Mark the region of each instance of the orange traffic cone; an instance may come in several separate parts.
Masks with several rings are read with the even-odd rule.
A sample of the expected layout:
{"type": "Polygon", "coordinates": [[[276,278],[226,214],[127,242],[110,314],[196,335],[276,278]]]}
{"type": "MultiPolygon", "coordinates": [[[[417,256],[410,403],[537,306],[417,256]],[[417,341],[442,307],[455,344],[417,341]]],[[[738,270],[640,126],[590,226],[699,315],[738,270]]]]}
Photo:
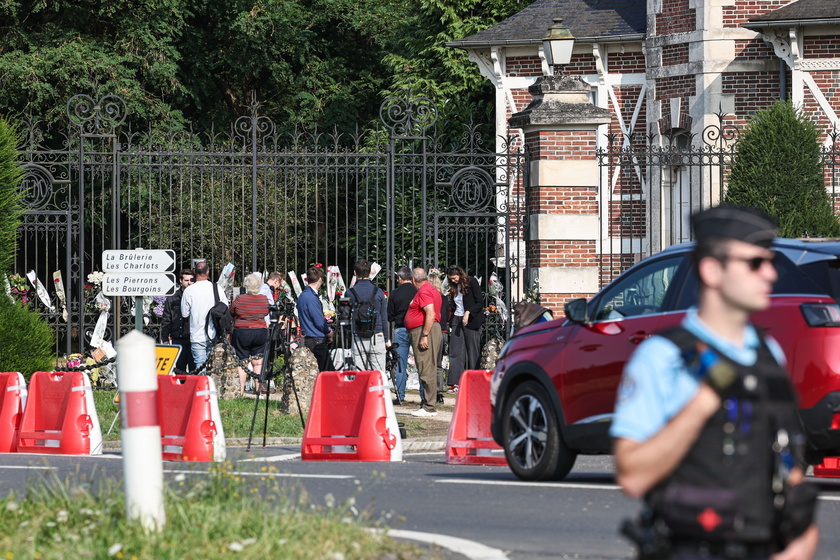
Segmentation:
{"type": "Polygon", "coordinates": [[[18,433],[27,396],[26,381],[19,372],[5,372],[0,374],[0,390],[2,394],[0,401],[0,452],[17,452],[18,433]]]}
{"type": "Polygon", "coordinates": [[[388,407],[390,395],[389,388],[380,371],[337,371],[333,372],[321,372],[316,379],[307,423],[301,446],[301,456],[303,460],[402,461],[402,444],[393,409],[388,407]]]}
{"type": "Polygon", "coordinates": [[[35,372],[30,380],[29,393],[20,428],[18,442],[18,451],[22,453],[77,454],[85,455],[101,453],[102,438],[96,410],[93,405],[92,388],[86,374],[82,372],[35,372]]]}
{"type": "Polygon", "coordinates": [[[493,439],[490,428],[492,410],[490,404],[490,384],[491,370],[467,370],[462,373],[446,446],[446,464],[455,464],[508,465],[504,455],[492,454],[492,450],[503,450],[493,439]]]}
{"type": "Polygon", "coordinates": [[[162,457],[167,460],[206,462],[224,459],[224,452],[219,459],[217,435],[221,429],[221,423],[214,419],[212,402],[216,397],[215,389],[211,384],[212,379],[206,376],[184,375],[173,376],[167,375],[158,375],[158,411],[163,449],[162,457]]]}

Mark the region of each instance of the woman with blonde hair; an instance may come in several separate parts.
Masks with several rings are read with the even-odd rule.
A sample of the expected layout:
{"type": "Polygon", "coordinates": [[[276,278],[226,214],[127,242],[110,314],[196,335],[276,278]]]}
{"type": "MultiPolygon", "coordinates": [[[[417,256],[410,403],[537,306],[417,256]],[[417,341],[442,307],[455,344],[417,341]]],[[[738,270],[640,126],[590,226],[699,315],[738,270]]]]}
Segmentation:
{"type": "MultiPolygon", "coordinates": [[[[234,327],[231,340],[233,346],[241,363],[250,359],[255,377],[260,374],[262,366],[262,356],[265,352],[268,341],[268,330],[265,319],[269,312],[268,299],[259,291],[263,284],[261,274],[257,273],[247,275],[243,282],[246,293],[239,295],[230,306],[230,311],[234,321],[234,327]]],[[[248,375],[240,364],[238,371],[240,382],[240,390],[244,394],[248,375]]],[[[261,387],[257,389],[265,394],[269,392],[268,387],[261,387]]]]}

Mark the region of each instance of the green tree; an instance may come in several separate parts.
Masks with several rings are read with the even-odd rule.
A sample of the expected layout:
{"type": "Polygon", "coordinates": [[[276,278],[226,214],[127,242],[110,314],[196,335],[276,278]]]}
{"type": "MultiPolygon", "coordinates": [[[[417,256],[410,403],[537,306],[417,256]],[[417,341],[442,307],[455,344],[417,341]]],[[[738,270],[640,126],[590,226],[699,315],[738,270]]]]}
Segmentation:
{"type": "MultiPolygon", "coordinates": [[[[53,362],[52,348],[54,337],[47,323],[34,311],[7,295],[4,287],[0,286],[0,371],[19,371],[28,377],[34,371],[51,369],[53,362]]],[[[0,276],[4,280],[14,261],[17,233],[20,226],[23,207],[20,187],[23,171],[18,160],[17,144],[18,138],[15,129],[0,117],[0,276]]]]}
{"type": "Polygon", "coordinates": [[[215,122],[217,131],[245,113],[254,99],[262,104],[261,113],[272,118],[283,131],[300,127],[354,133],[357,126],[368,127],[377,121],[380,102],[389,94],[403,95],[407,87],[434,100],[441,109],[441,120],[478,113],[477,121],[492,118],[492,88],[463,51],[446,47],[444,42],[462,38],[493,25],[526,6],[529,0],[423,0],[417,3],[396,0],[89,0],[82,5],[72,0],[57,0],[50,2],[5,2],[0,7],[0,112],[16,119],[30,114],[48,123],[66,123],[65,104],[74,94],[118,94],[126,100],[133,129],[162,121],[175,128],[208,131],[215,122]]]}
{"type": "Polygon", "coordinates": [[[190,3],[183,0],[97,0],[81,3],[70,0],[57,0],[49,2],[4,2],[0,8],[0,85],[4,93],[0,102],[0,112],[11,118],[30,114],[48,123],[66,123],[64,112],[66,102],[75,94],[115,94],[123,97],[136,120],[164,120],[174,125],[186,123],[174,104],[185,94],[179,75],[183,59],[176,44],[186,26],[190,3]]]}
{"type": "Polygon", "coordinates": [[[750,118],[746,131],[738,141],[736,158],[733,164],[724,203],[761,208],[778,221],[782,237],[814,236],[840,236],[840,224],[834,214],[832,202],[826,191],[821,160],[819,136],[816,126],[802,110],[796,109],[790,101],[778,101],[769,108],[758,112],[750,118]]]}
{"type": "Polygon", "coordinates": [[[245,113],[254,99],[262,104],[261,112],[289,131],[297,125],[352,131],[358,122],[367,123],[377,114],[379,95],[387,74],[381,58],[399,33],[410,4],[395,0],[91,0],[82,6],[71,0],[48,2],[8,2],[0,6],[0,85],[3,89],[0,111],[18,118],[29,113],[48,123],[65,123],[64,105],[73,94],[116,94],[126,99],[133,128],[164,122],[173,127],[207,132],[215,122],[217,130],[245,113]]]}
{"type": "Polygon", "coordinates": [[[47,323],[37,311],[12,300],[3,292],[0,296],[0,352],[0,371],[6,372],[15,371],[22,373],[27,380],[36,371],[51,371],[55,365],[53,346],[55,342],[55,336],[47,323]]]}
{"type": "Polygon", "coordinates": [[[410,14],[392,49],[385,55],[384,60],[392,76],[388,85],[390,94],[402,95],[404,90],[409,88],[434,100],[440,110],[438,130],[450,130],[452,125],[473,119],[477,122],[493,122],[494,89],[488,80],[481,75],[477,67],[463,50],[447,47],[446,42],[462,39],[495,25],[531,4],[532,0],[466,0],[455,2],[444,0],[421,0],[410,14]]]}
{"type": "Polygon", "coordinates": [[[4,119],[0,118],[0,275],[8,273],[14,260],[18,230],[20,226],[23,209],[20,187],[23,171],[19,163],[17,147],[18,139],[16,131],[4,119]]]}

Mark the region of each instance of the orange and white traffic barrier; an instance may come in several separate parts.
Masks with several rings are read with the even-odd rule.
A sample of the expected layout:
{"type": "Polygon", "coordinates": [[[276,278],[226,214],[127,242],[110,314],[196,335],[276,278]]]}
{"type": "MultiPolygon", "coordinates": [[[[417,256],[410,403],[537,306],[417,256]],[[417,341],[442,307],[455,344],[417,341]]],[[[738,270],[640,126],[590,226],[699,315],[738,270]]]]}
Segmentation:
{"type": "Polygon", "coordinates": [[[0,452],[17,452],[18,434],[27,397],[27,389],[25,380],[22,374],[18,372],[2,372],[0,376],[0,410],[0,452]]]}
{"type": "Polygon", "coordinates": [[[301,460],[366,461],[401,461],[403,448],[398,425],[390,396],[390,388],[383,374],[378,371],[335,371],[319,373],[316,379],[309,414],[301,447],[301,460]]]}
{"type": "Polygon", "coordinates": [[[508,465],[504,454],[493,454],[493,451],[503,451],[502,447],[494,442],[490,428],[492,413],[490,402],[490,384],[491,370],[465,370],[461,377],[452,420],[450,424],[446,447],[446,464],[455,464],[508,465]]]}
{"type": "Polygon", "coordinates": [[[201,462],[224,461],[226,454],[224,435],[218,407],[217,393],[213,379],[207,376],[185,375],[158,375],[159,395],[158,409],[161,431],[161,440],[164,459],[201,462]]]}
{"type": "Polygon", "coordinates": [[[87,455],[102,454],[102,436],[97,413],[93,402],[92,387],[88,376],[83,372],[35,372],[30,379],[27,402],[23,414],[18,435],[17,451],[23,453],[37,453],[87,455]]]}

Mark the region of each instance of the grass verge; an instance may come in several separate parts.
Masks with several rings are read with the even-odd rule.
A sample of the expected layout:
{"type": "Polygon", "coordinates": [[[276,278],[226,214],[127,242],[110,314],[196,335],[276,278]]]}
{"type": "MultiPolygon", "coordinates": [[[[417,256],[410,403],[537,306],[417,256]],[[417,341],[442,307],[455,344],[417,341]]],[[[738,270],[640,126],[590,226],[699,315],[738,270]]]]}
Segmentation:
{"type": "Polygon", "coordinates": [[[368,531],[365,526],[378,522],[355,508],[355,496],[338,505],[331,495],[324,496],[324,505],[313,504],[301,487],[273,477],[274,470],[268,467],[256,476],[245,477],[233,472],[229,463],[212,466],[210,472],[179,476],[165,490],[166,523],[160,532],[146,533],[140,525],[127,519],[122,486],[110,479],[96,484],[76,474],[59,481],[55,474],[41,476],[31,482],[24,496],[11,495],[0,502],[0,557],[7,559],[33,559],[56,560],[93,558],[98,559],[163,560],[188,559],[307,559],[350,560],[375,559],[406,560],[439,558],[434,551],[424,551],[368,531]]]}

